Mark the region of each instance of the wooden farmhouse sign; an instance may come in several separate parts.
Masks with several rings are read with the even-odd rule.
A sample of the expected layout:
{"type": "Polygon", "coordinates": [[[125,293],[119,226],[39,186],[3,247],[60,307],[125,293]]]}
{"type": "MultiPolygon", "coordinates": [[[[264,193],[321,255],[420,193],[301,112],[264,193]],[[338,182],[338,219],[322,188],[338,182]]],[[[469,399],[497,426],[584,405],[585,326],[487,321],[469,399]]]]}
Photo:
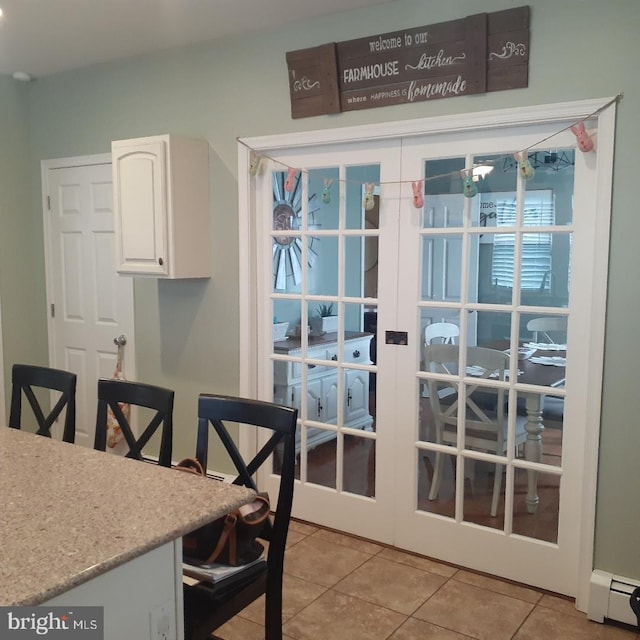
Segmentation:
{"type": "Polygon", "coordinates": [[[529,37],[529,6],[497,12],[478,14],[452,21],[291,52],[286,54],[289,77],[292,118],[297,118],[487,92],[528,87],[529,37]]]}

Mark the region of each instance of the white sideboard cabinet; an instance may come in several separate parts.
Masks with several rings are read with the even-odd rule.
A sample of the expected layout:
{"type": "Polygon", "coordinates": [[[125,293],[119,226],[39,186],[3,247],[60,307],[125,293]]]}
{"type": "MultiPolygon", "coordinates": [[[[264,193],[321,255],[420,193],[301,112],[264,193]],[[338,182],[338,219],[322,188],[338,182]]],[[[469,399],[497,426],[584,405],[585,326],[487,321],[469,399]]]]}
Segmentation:
{"type": "MultiPolygon", "coordinates": [[[[291,338],[274,343],[274,353],[289,356],[293,360],[275,360],[274,365],[274,402],[301,409],[302,393],[306,393],[307,419],[336,425],[339,403],[343,402],[343,426],[357,429],[372,430],[373,417],[369,414],[369,371],[345,368],[342,399],[339,394],[338,379],[338,367],[301,361],[301,346],[299,338],[291,338]],[[302,372],[304,366],[307,370],[306,391],[302,386],[302,372]]],[[[371,334],[355,332],[345,332],[343,361],[347,368],[349,363],[370,364],[370,348],[371,334]]],[[[309,336],[306,360],[338,361],[338,347],[337,334],[333,332],[317,337],[309,336]]],[[[307,450],[336,437],[335,431],[309,427],[307,431],[307,450]]],[[[300,433],[296,433],[296,451],[300,452],[300,433]]]]}
{"type": "Polygon", "coordinates": [[[207,140],[186,138],[172,135],[161,135],[112,142],[112,155],[117,273],[127,275],[166,278],[194,278],[211,277],[211,249],[209,193],[208,144],[207,140]]]}

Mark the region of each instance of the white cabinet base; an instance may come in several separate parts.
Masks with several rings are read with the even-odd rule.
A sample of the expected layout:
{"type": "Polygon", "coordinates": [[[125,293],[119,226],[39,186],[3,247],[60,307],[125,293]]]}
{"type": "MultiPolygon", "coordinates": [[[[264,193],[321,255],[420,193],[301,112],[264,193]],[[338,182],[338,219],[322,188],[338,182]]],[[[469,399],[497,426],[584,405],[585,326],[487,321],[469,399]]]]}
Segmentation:
{"type": "Polygon", "coordinates": [[[154,613],[161,609],[168,614],[169,630],[166,640],[184,640],[182,589],[182,540],[180,538],[135,558],[42,604],[48,606],[104,606],[104,640],[122,640],[126,638],[151,639],[151,621],[156,619],[154,613]]]}
{"type": "MultiPolygon", "coordinates": [[[[346,332],[342,360],[344,366],[343,398],[338,397],[338,368],[318,361],[337,362],[338,352],[337,333],[327,334],[319,338],[310,338],[304,363],[300,361],[301,347],[299,339],[291,339],[274,343],[274,350],[276,354],[291,356],[291,360],[278,360],[274,362],[274,402],[301,409],[302,405],[302,369],[306,366],[306,393],[307,419],[332,425],[337,423],[340,402],[342,403],[343,427],[371,431],[373,419],[368,410],[369,394],[369,370],[345,368],[351,363],[370,364],[369,352],[372,335],[366,333],[346,332]]],[[[309,427],[307,431],[306,445],[309,450],[336,437],[336,431],[309,427]]],[[[298,432],[296,440],[296,454],[301,451],[301,438],[298,432]]]]}

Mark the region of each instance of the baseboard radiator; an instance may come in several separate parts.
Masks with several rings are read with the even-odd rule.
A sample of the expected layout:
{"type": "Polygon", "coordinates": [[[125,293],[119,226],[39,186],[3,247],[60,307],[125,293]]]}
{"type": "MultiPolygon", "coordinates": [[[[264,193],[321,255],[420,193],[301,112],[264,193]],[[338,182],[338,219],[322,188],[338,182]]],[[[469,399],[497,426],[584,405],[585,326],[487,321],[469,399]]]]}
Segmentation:
{"type": "Polygon", "coordinates": [[[589,619],[599,622],[603,622],[604,618],[636,626],[640,623],[631,606],[631,595],[635,589],[640,588],[640,580],[627,578],[599,570],[593,570],[591,578],[591,583],[588,615],[589,619]]]}

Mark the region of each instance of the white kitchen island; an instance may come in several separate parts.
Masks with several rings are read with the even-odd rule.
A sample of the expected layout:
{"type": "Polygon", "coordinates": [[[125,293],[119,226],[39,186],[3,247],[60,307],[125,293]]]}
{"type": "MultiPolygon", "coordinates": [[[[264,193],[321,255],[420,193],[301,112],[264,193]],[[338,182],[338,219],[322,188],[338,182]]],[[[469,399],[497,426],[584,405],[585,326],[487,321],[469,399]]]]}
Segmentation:
{"type": "Polygon", "coordinates": [[[0,606],[23,605],[69,606],[94,605],[104,607],[105,640],[152,637],[152,627],[159,627],[168,639],[183,639],[181,536],[249,501],[254,493],[248,489],[65,443],[10,428],[0,427],[0,606]]]}

